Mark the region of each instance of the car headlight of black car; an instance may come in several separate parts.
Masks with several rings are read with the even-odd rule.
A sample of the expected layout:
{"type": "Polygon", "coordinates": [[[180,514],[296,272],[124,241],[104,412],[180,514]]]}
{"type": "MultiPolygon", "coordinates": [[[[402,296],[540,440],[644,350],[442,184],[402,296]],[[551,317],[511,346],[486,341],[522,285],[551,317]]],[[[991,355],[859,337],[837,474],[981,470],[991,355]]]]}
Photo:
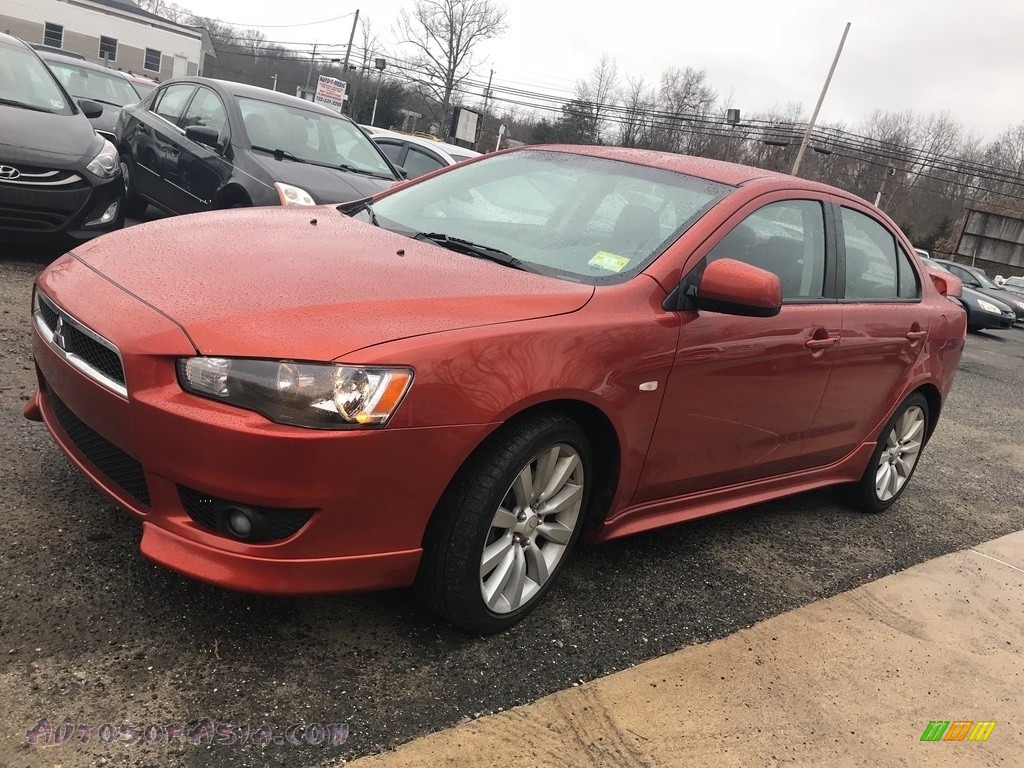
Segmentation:
{"type": "Polygon", "coordinates": [[[104,139],[102,147],[87,165],[86,167],[89,172],[101,179],[110,179],[120,172],[119,156],[116,147],[108,140],[104,139]]]}
{"type": "Polygon", "coordinates": [[[323,429],[383,427],[399,405],[412,382],[413,372],[408,368],[355,366],[268,360],[192,357],[177,360],[178,380],[185,391],[262,413],[274,422],[323,429]]]}

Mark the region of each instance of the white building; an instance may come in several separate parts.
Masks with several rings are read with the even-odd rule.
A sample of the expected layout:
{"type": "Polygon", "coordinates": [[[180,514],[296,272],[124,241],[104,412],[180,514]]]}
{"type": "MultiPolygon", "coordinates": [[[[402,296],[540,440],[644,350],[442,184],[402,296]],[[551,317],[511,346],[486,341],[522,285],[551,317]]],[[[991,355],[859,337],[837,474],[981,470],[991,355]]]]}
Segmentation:
{"type": "Polygon", "coordinates": [[[203,30],[177,24],[142,9],[127,0],[1,0],[0,5],[0,30],[32,44],[43,44],[83,55],[86,59],[118,69],[152,77],[162,81],[170,77],[201,74],[203,54],[203,30]]]}

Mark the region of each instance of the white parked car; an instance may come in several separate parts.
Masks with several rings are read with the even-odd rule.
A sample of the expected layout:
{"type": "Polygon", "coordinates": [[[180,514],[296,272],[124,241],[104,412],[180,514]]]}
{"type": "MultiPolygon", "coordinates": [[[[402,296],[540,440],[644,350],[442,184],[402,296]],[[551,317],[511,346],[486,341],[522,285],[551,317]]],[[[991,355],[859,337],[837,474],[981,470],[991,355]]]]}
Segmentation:
{"type": "Polygon", "coordinates": [[[479,156],[481,153],[456,145],[412,135],[364,125],[363,128],[393,163],[405,169],[407,178],[411,179],[450,165],[479,156]]]}

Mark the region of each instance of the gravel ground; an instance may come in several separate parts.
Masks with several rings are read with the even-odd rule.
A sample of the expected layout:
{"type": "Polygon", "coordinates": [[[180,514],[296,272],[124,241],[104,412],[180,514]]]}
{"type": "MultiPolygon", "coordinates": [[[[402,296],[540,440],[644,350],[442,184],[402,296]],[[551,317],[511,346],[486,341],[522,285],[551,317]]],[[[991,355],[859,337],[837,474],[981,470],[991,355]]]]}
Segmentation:
{"type": "Polygon", "coordinates": [[[230,593],[187,580],[148,563],[137,552],[140,527],[102,498],[64,459],[41,425],[25,421],[20,413],[34,386],[27,318],[31,280],[45,262],[46,254],[27,262],[0,257],[0,468],[0,502],[6,535],[0,553],[0,766],[318,766],[375,752],[452,724],[513,706],[694,643],[701,643],[933,557],[1024,528],[1024,450],[1018,434],[1023,419],[1024,329],[971,335],[942,421],[907,494],[888,514],[866,517],[836,505],[830,492],[812,493],[580,551],[547,602],[523,624],[491,639],[471,638],[433,620],[405,590],[373,595],[275,599],[230,593]],[[44,716],[54,723],[186,723],[207,717],[216,722],[273,726],[276,735],[293,723],[348,723],[350,737],[342,747],[164,745],[81,743],[80,735],[60,746],[28,746],[25,732],[44,716]]]}

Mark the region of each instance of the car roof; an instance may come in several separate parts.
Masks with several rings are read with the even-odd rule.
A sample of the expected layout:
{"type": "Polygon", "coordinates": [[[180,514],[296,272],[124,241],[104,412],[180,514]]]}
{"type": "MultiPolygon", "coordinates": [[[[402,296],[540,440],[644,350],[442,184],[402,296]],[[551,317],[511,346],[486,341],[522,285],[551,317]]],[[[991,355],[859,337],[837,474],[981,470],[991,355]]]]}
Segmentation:
{"type": "Polygon", "coordinates": [[[128,74],[120,70],[110,68],[82,59],[77,58],[52,51],[36,49],[38,54],[44,61],[58,61],[70,65],[84,69],[101,72],[128,79],[128,74]]]}
{"type": "Polygon", "coordinates": [[[352,122],[348,117],[317,103],[269,89],[232,81],[200,77],[178,77],[159,84],[163,86],[170,84],[187,82],[208,85],[220,90],[234,97],[250,98],[288,106],[294,106],[336,117],[352,122]]]}
{"type": "Polygon", "coordinates": [[[8,34],[0,33],[0,45],[4,45],[13,48],[25,48],[32,50],[31,46],[27,43],[18,38],[8,34]]]}
{"type": "Polygon", "coordinates": [[[373,127],[363,126],[373,138],[393,138],[398,139],[429,148],[440,149],[449,154],[461,155],[475,157],[483,154],[478,151],[441,141],[434,140],[397,131],[373,127]]]}

